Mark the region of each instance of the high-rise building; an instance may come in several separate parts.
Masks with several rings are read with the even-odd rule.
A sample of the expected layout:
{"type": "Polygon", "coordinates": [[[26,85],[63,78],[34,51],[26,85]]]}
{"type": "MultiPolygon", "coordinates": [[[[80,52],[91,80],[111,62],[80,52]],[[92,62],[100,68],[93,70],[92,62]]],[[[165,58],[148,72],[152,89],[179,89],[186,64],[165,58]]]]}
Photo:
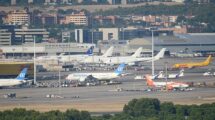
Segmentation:
{"type": "Polygon", "coordinates": [[[90,40],[89,35],[89,30],[84,29],[86,30],[82,29],[75,29],[75,41],[78,43],[90,43],[89,38],[90,40]]]}

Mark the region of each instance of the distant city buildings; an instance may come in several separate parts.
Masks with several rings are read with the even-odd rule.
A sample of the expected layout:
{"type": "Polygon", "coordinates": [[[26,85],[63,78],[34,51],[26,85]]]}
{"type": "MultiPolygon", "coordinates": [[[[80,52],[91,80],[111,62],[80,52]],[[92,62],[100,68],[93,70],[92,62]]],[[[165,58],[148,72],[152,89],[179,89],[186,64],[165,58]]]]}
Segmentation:
{"type": "MultiPolygon", "coordinates": [[[[26,0],[26,4],[36,4],[53,5],[59,5],[64,4],[68,5],[81,4],[102,4],[115,5],[119,5],[119,4],[123,5],[130,4],[134,4],[148,2],[153,2],[153,0],[152,1],[142,0],[40,0],[42,1],[36,0],[26,0]]],[[[16,5],[21,1],[17,0],[11,0],[10,4],[12,5],[16,5]]],[[[207,3],[211,1],[208,0],[193,0],[200,3],[207,3]]],[[[173,0],[173,2],[177,2],[181,3],[185,1],[186,0],[173,0]]]]}
{"type": "Polygon", "coordinates": [[[107,24],[116,24],[116,22],[119,18],[116,16],[97,16],[93,17],[93,22],[92,20],[93,24],[109,25],[107,24]]]}

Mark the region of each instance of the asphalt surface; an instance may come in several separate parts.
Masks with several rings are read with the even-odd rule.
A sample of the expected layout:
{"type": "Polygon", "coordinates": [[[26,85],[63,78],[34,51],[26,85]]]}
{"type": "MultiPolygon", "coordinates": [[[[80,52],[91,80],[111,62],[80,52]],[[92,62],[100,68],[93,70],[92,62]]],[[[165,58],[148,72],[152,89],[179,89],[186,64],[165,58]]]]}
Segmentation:
{"type": "MultiPolygon", "coordinates": [[[[16,107],[24,107],[28,109],[34,109],[44,111],[55,109],[64,110],[67,108],[75,108],[83,110],[88,110],[94,112],[118,112],[122,110],[123,105],[134,98],[157,98],[162,101],[169,101],[173,102],[177,104],[195,104],[208,103],[215,102],[215,87],[192,87],[192,91],[146,91],[148,87],[147,88],[146,84],[144,80],[134,80],[135,75],[141,75],[150,74],[152,70],[146,70],[140,71],[128,70],[130,71],[124,71],[132,74],[114,80],[122,82],[122,84],[116,85],[105,85],[95,86],[81,87],[43,88],[8,88],[0,90],[0,110],[10,109],[16,107]],[[16,93],[17,98],[4,98],[3,95],[10,93],[16,93]],[[59,97],[57,98],[47,98],[46,95],[48,94],[53,94],[59,97]],[[53,108],[42,109],[47,105],[51,104],[53,108]],[[116,91],[118,87],[123,91],[116,91]],[[92,110],[94,106],[99,109],[92,110]],[[82,107],[78,107],[78,105],[82,105],[82,107]],[[41,104],[44,107],[40,107],[41,104]]],[[[172,79],[172,81],[194,82],[196,84],[204,82],[212,84],[215,82],[215,76],[206,76],[201,75],[208,69],[214,69],[214,63],[212,63],[211,66],[189,70],[185,70],[185,76],[181,78],[177,79],[172,79]]],[[[189,60],[190,58],[184,59],[167,59],[159,61],[155,63],[156,72],[164,68],[164,62],[168,61],[170,67],[172,63],[189,60]]],[[[57,74],[49,72],[50,73],[42,73],[39,75],[46,75],[57,74]]],[[[176,73],[179,71],[168,71],[168,73],[176,73]]],[[[62,75],[67,74],[71,72],[62,72],[62,75]]],[[[204,58],[194,60],[199,61],[204,60],[204,58]]],[[[150,66],[151,63],[145,65],[150,66]]],[[[156,80],[159,81],[166,81],[164,80],[156,80]]]]}

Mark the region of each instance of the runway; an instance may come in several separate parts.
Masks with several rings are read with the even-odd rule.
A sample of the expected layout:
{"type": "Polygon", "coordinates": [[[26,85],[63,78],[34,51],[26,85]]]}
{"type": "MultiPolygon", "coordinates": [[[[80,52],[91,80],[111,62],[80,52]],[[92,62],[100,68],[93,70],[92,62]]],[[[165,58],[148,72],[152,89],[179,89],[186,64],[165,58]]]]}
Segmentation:
{"type": "MultiPolygon", "coordinates": [[[[48,88],[23,88],[1,89],[0,92],[0,110],[11,109],[17,107],[23,107],[27,109],[31,109],[38,110],[42,112],[52,110],[59,110],[64,111],[67,109],[75,108],[81,110],[87,110],[91,112],[118,112],[122,111],[124,105],[134,98],[157,98],[163,102],[168,101],[172,102],[176,104],[195,104],[210,103],[215,102],[215,88],[209,87],[193,87],[193,91],[146,91],[147,87],[144,80],[134,80],[135,74],[141,75],[148,74],[152,71],[149,70],[141,71],[126,71],[134,74],[116,79],[118,81],[122,82],[122,84],[116,85],[110,85],[92,86],[86,87],[48,88]],[[15,98],[4,98],[3,95],[9,93],[16,93],[17,97],[15,98]],[[48,94],[53,94],[59,96],[61,96],[57,98],[47,98],[46,95],[48,94]],[[122,91],[116,91],[115,92],[116,88],[122,88],[122,91]]],[[[174,79],[171,81],[177,81],[192,82],[196,83],[201,82],[211,83],[215,82],[215,77],[211,76],[206,77],[201,74],[203,73],[195,72],[195,68],[192,72],[185,72],[185,76],[176,80],[174,79]]],[[[161,61],[159,61],[160,63],[156,63],[156,69],[160,69],[159,67],[163,68],[161,61]]],[[[200,68],[204,70],[209,68],[200,68]]],[[[170,72],[178,72],[176,71],[167,71],[170,72]]],[[[61,74],[68,74],[67,72],[61,74]]],[[[157,80],[160,81],[166,81],[164,80],[157,80]]]]}

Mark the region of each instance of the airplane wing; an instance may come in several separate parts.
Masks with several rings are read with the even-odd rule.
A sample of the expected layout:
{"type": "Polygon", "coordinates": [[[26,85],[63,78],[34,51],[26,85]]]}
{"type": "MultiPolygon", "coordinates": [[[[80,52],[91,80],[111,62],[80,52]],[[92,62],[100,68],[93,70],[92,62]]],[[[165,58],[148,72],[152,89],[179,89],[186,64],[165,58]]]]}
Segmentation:
{"type": "Polygon", "coordinates": [[[80,82],[84,82],[85,81],[87,77],[80,77],[79,80],[80,82]]]}
{"type": "Polygon", "coordinates": [[[98,80],[96,78],[91,75],[87,75],[89,76],[82,77],[78,80],[81,82],[88,81],[98,80]]]}

